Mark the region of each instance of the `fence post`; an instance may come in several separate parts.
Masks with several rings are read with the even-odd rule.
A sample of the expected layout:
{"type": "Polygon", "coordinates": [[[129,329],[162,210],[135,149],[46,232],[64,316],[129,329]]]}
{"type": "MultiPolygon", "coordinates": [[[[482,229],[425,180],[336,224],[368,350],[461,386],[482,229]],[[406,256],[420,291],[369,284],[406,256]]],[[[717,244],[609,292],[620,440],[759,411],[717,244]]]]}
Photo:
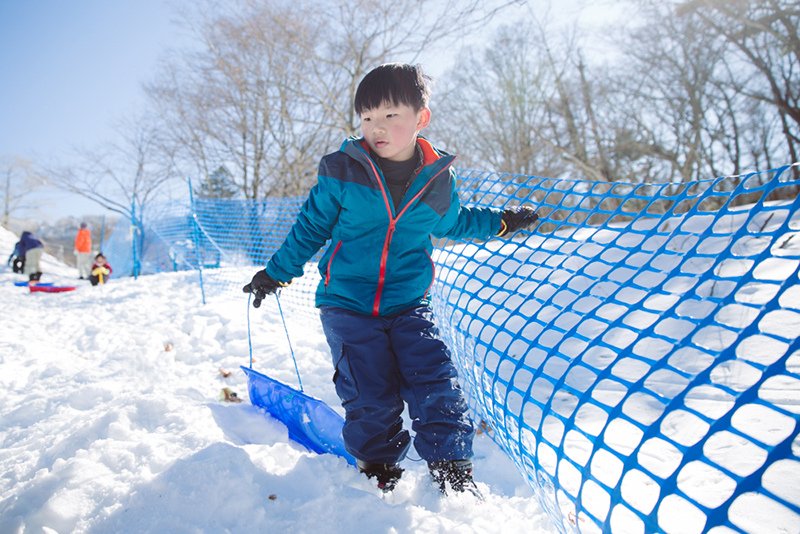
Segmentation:
{"type": "Polygon", "coordinates": [[[187,178],[187,183],[189,187],[189,191],[192,231],[192,236],[196,253],[197,265],[203,305],[206,304],[206,300],[204,287],[203,270],[203,262],[201,242],[199,227],[197,217],[191,178],[187,178]]]}
{"type": "Polygon", "coordinates": [[[104,242],[105,231],[106,221],[106,217],[107,216],[103,215],[101,225],[98,251],[102,253],[104,242]]]}
{"type": "Polygon", "coordinates": [[[140,261],[138,247],[139,242],[138,235],[140,232],[139,224],[137,224],[136,212],[135,195],[134,195],[131,202],[131,235],[132,257],[132,274],[135,280],[137,279],[140,272],[140,261]]]}

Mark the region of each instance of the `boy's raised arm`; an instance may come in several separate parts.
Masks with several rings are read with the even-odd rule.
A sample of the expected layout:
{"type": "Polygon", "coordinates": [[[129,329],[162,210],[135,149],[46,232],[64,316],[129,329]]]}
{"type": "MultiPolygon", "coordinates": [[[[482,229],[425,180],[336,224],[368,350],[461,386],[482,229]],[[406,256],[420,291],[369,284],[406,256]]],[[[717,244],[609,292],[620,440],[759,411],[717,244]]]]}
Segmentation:
{"type": "Polygon", "coordinates": [[[530,205],[515,206],[504,210],[486,207],[467,207],[461,206],[456,189],[453,185],[451,196],[451,204],[448,211],[434,230],[433,235],[440,238],[467,238],[488,239],[494,237],[506,237],[521,229],[529,229],[533,227],[538,219],[535,209],[530,205]]]}
{"type": "Polygon", "coordinates": [[[444,238],[468,238],[487,239],[496,235],[502,228],[502,211],[494,208],[465,207],[461,206],[455,186],[455,180],[451,175],[450,182],[451,194],[450,207],[432,233],[435,237],[444,238]]]}

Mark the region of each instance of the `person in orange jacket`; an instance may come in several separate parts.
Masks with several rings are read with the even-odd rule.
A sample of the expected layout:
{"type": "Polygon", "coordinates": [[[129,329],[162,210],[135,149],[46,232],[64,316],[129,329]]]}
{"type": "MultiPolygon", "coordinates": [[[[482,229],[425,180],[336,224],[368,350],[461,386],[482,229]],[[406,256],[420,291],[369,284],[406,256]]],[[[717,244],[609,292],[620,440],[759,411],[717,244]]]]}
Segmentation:
{"type": "Polygon", "coordinates": [[[95,257],[95,260],[91,267],[91,275],[89,279],[92,285],[95,286],[99,284],[104,284],[113,271],[111,266],[107,261],[105,257],[102,253],[98,253],[95,257]]]}
{"type": "Polygon", "coordinates": [[[92,241],[91,232],[88,228],[86,223],[82,222],[74,240],[74,252],[76,256],[76,260],[79,277],[81,279],[88,279],[91,274],[92,259],[91,255],[92,251],[92,241]]]}

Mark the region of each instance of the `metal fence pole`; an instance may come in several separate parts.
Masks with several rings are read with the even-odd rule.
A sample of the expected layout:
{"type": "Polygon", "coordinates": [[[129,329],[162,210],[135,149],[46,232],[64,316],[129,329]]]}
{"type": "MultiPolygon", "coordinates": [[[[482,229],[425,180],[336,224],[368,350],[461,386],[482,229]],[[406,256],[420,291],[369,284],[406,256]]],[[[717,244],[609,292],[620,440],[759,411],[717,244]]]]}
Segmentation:
{"type": "Polygon", "coordinates": [[[132,257],[132,274],[135,280],[137,279],[140,272],[140,262],[138,246],[139,242],[138,235],[140,232],[139,226],[137,223],[136,212],[135,195],[131,202],[131,235],[132,257]]]}
{"type": "Polygon", "coordinates": [[[189,187],[190,206],[192,226],[192,236],[196,253],[197,266],[203,304],[206,304],[206,299],[204,286],[203,269],[203,260],[199,224],[197,220],[196,208],[195,203],[191,178],[187,178],[187,183],[189,187]]]}

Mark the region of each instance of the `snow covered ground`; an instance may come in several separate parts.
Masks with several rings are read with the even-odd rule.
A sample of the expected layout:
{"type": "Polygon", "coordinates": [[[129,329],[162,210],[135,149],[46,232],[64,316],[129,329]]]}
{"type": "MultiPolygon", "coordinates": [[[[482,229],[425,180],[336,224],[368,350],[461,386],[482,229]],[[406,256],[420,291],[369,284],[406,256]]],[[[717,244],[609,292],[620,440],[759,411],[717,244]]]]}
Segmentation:
{"type": "MultiPolygon", "coordinates": [[[[339,457],[311,454],[288,439],[286,428],[247,402],[246,379],[239,366],[248,364],[246,300],[240,293],[202,305],[195,272],[164,274],[133,279],[113,279],[105,287],[80,286],[76,291],[58,294],[31,293],[11,282],[23,279],[3,264],[0,272],[0,533],[137,532],[324,532],[328,533],[549,532],[555,531],[519,472],[491,440],[480,434],[476,439],[476,479],[487,500],[481,504],[470,495],[442,498],[430,484],[424,462],[405,460],[406,475],[392,495],[384,496],[339,457]],[[228,387],[246,399],[239,404],[221,401],[221,390],[228,387]],[[232,371],[226,379],[219,370],[232,371]]],[[[327,346],[318,323],[298,314],[286,314],[306,393],[319,397],[341,413],[330,379],[332,373],[327,346]]],[[[283,327],[272,309],[251,312],[254,368],[293,385],[296,381],[283,327]]],[[[45,255],[43,281],[76,285],[76,272],[45,255]]],[[[10,252],[17,237],[0,227],[0,251],[10,252]]],[[[244,269],[243,282],[252,274],[244,269]]]]}
{"type": "MultiPolygon", "coordinates": [[[[746,532],[787,531],[799,523],[797,414],[800,410],[797,339],[800,322],[800,287],[798,283],[800,211],[777,202],[758,213],[742,207],[722,216],[677,217],[661,223],[644,217],[625,227],[567,229],[508,242],[457,245],[436,253],[439,278],[434,295],[462,368],[462,384],[478,398],[494,435],[541,486],[540,502],[568,529],[599,530],[575,503],[619,532],[652,531],[625,506],[647,515],[657,506],[658,527],[669,532],[705,532],[706,516],[699,507],[714,509],[733,499],[727,519],[746,532]],[[740,493],[736,482],[757,472],[762,489],[740,493]],[[789,439],[792,447],[768,461],[769,450],[789,439]],[[736,351],[718,360],[711,356],[731,347],[736,351]],[[605,486],[581,478],[588,473],[605,486]],[[734,403],[746,390],[749,401],[734,403]]],[[[0,269],[0,296],[4,305],[0,331],[0,532],[194,532],[239,530],[313,532],[555,532],[515,465],[483,434],[476,439],[476,477],[488,500],[480,505],[470,496],[442,499],[430,485],[424,463],[408,458],[403,482],[392,495],[383,496],[341,458],[310,454],[287,438],[287,429],[251,405],[223,403],[219,392],[227,387],[246,397],[246,378],[237,367],[248,363],[246,298],[238,291],[253,270],[228,267],[205,271],[206,284],[228,291],[203,306],[195,272],[156,275],[58,295],[32,294],[10,282],[22,278],[0,269]]],[[[331,382],[330,356],[309,297],[318,275],[311,265],[282,297],[306,392],[322,399],[341,413],[331,382]]],[[[277,309],[269,299],[261,310],[251,310],[254,368],[291,385],[297,381],[277,309]]],[[[45,280],[74,283],[75,272],[46,257],[45,280]]],[[[0,250],[11,250],[15,237],[0,229],[0,250]]]]}

